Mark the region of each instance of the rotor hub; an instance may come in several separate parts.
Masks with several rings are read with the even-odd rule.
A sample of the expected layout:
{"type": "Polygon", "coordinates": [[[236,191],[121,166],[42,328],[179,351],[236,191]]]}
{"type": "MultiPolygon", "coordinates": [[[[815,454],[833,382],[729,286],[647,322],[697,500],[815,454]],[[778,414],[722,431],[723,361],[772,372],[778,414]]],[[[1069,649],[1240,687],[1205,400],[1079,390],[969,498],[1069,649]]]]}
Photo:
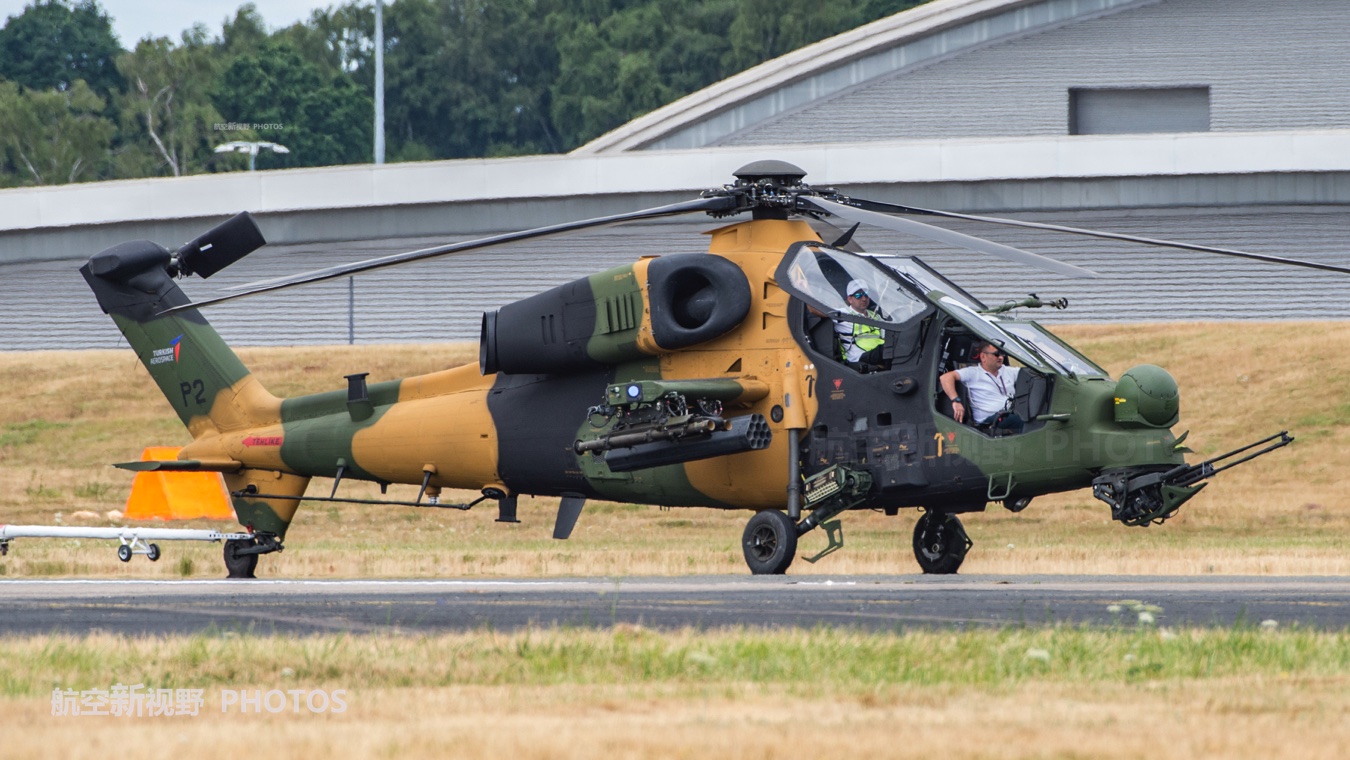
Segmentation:
{"type": "Polygon", "coordinates": [[[801,185],[806,174],[804,170],[788,162],[770,159],[752,162],[742,167],[733,173],[739,184],[756,184],[764,180],[769,180],[775,184],[788,186],[801,185]]]}
{"type": "Polygon", "coordinates": [[[735,172],[736,181],[717,189],[705,191],[704,197],[719,196],[729,196],[738,200],[735,208],[709,213],[716,217],[723,217],[750,211],[754,219],[786,219],[794,213],[802,213],[797,200],[800,195],[816,195],[817,191],[802,181],[807,174],[803,169],[785,161],[775,160],[761,160],[747,164],[735,172]]]}

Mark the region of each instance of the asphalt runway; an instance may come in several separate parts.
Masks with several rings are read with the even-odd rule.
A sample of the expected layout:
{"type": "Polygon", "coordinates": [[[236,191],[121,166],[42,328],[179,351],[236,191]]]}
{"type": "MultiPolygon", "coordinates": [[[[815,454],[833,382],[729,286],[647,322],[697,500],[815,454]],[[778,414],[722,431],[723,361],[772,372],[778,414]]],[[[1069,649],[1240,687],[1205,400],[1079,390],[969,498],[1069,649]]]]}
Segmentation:
{"type": "Polygon", "coordinates": [[[1104,626],[1198,626],[1271,625],[1334,629],[1350,627],[1350,579],[1337,577],[905,576],[720,576],[677,578],[469,580],[421,581],[173,581],[17,580],[0,582],[0,635],[107,632],[134,635],[234,632],[259,634],[376,633],[426,633],[488,629],[508,631],[529,627],[607,628],[621,623],[661,629],[729,627],[844,627],[877,631],[931,628],[1034,626],[1065,624],[1104,626]]]}

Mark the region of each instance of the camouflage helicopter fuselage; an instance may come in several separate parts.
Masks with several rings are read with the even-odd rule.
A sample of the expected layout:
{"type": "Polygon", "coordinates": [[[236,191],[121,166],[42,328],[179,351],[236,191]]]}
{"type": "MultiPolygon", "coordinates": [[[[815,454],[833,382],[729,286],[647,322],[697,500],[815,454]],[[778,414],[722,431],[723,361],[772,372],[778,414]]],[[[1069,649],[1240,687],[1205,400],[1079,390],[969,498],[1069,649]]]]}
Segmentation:
{"type": "MultiPolygon", "coordinates": [[[[603,400],[606,388],[618,381],[684,378],[730,379],[736,395],[721,394],[729,407],[770,417],[775,405],[789,410],[783,421],[770,423],[776,433],[789,424],[801,431],[815,414],[814,398],[799,389],[811,386],[813,373],[787,325],[788,296],[771,281],[785,245],[811,230],[801,221],[734,225],[714,233],[712,251],[745,275],[746,318],[708,342],[681,350],[665,350],[655,341],[646,299],[648,269],[661,258],[645,258],[574,283],[563,297],[550,290],[569,321],[556,326],[564,350],[552,372],[481,373],[478,366],[468,365],[418,377],[369,384],[365,402],[351,403],[346,389],[282,400],[267,392],[196,310],[159,317],[158,312],[188,300],[162,270],[168,251],[146,242],[112,248],[84,270],[96,293],[194,437],[179,456],[187,468],[223,471],[242,525],[284,536],[298,501],[249,498],[245,491],[300,497],[313,476],[333,477],[342,468],[346,477],[386,483],[421,484],[429,471],[431,487],[552,495],[571,493],[607,499],[677,506],[710,506],[761,509],[783,505],[789,436],[777,433],[766,449],[625,473],[611,473],[595,456],[575,454],[573,446],[590,426],[585,411],[603,400]],[[588,330],[577,352],[577,324],[588,330]]],[[[524,357],[504,355],[506,362],[553,361],[545,347],[526,346],[524,357]]]]}
{"type": "MultiPolygon", "coordinates": [[[[364,376],[349,376],[348,389],[287,399],[268,393],[194,307],[161,313],[190,303],[169,274],[170,252],[146,240],[123,244],[92,257],[82,273],[193,436],[176,463],[128,465],[133,469],[221,471],[240,522],[254,532],[282,539],[313,476],[417,485],[432,495],[442,488],[475,490],[503,501],[522,494],[686,506],[819,513],[806,529],[848,509],[921,507],[940,515],[981,510],[991,501],[1017,505],[1036,495],[1093,486],[1121,512],[1131,479],[1183,467],[1182,449],[1169,430],[1177,418],[1176,386],[1162,370],[1134,372],[1119,383],[1096,371],[1080,372],[1024,347],[1027,383],[1019,397],[1027,427],[1021,435],[998,437],[944,415],[937,376],[958,363],[989,327],[941,292],[887,270],[881,285],[907,312],[889,320],[886,364],[861,371],[838,360],[820,289],[788,282],[784,251],[825,263],[830,254],[805,221],[759,218],[714,230],[707,254],[646,257],[506,306],[484,317],[480,363],[417,377],[366,385],[364,376]]],[[[1165,487],[1125,522],[1164,518],[1200,487],[1165,487]]]]}

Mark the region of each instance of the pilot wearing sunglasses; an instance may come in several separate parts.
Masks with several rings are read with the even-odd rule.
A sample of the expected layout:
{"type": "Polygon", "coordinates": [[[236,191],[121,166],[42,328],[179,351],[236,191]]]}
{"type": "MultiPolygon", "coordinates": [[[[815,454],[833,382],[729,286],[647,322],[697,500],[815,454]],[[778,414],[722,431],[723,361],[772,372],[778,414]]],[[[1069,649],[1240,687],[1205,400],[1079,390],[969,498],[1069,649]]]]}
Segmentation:
{"type": "Polygon", "coordinates": [[[953,402],[953,417],[958,422],[964,422],[968,413],[976,426],[987,426],[1019,432],[1024,425],[1019,416],[1010,411],[1014,388],[1020,369],[1006,366],[1004,353],[994,344],[986,342],[980,345],[978,354],[979,364],[958,369],[943,374],[939,379],[942,390],[953,402]],[[959,397],[955,382],[959,378],[967,387],[972,408],[967,410],[959,397]]]}
{"type": "MultiPolygon", "coordinates": [[[[856,369],[865,364],[875,365],[880,363],[877,354],[885,341],[881,328],[840,319],[835,319],[835,327],[840,359],[856,369]]],[[[848,284],[845,296],[849,307],[859,315],[880,320],[882,315],[872,304],[866,284],[862,279],[853,279],[848,284]]]]}

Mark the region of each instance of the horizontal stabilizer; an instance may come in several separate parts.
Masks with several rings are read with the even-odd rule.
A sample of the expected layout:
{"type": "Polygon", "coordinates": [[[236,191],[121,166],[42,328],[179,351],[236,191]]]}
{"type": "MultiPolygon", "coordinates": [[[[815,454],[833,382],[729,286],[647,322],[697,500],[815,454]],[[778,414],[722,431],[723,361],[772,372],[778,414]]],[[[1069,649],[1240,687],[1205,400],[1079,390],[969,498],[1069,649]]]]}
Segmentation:
{"type": "Polygon", "coordinates": [[[234,460],[170,460],[166,461],[140,461],[117,463],[112,466],[121,469],[138,472],[156,471],[166,472],[235,472],[242,468],[242,463],[234,460]]]}

